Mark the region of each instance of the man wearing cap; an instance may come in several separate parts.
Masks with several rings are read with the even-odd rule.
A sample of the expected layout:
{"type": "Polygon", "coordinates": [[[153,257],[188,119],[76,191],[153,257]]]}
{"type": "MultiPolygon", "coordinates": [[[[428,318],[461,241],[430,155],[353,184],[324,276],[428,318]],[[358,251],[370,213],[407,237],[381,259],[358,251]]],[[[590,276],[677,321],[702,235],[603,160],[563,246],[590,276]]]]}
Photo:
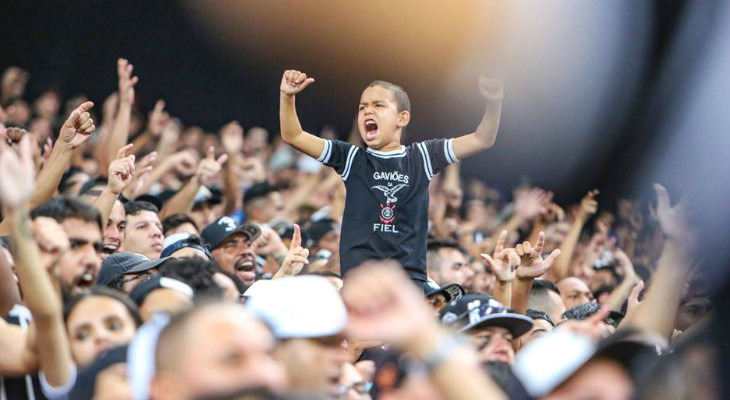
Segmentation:
{"type": "Polygon", "coordinates": [[[515,354],[511,342],[529,331],[533,325],[533,320],[527,316],[516,313],[511,309],[507,308],[490,296],[476,293],[470,293],[465,295],[460,299],[450,303],[441,310],[440,315],[442,323],[449,325],[469,335],[473,343],[479,352],[480,362],[497,361],[513,365],[515,360],[515,354]]]}
{"type": "Polygon", "coordinates": [[[459,299],[464,295],[464,290],[459,284],[452,284],[441,287],[434,281],[428,278],[427,282],[423,283],[423,287],[424,293],[429,304],[437,314],[446,304],[459,299]]]}
{"type": "Polygon", "coordinates": [[[247,220],[253,223],[262,224],[268,223],[278,216],[284,214],[285,207],[280,194],[278,190],[267,182],[254,184],[245,192],[243,202],[244,206],[244,210],[247,220]]]}
{"type": "Polygon", "coordinates": [[[208,249],[199,237],[187,232],[181,232],[167,236],[164,241],[164,247],[160,257],[172,256],[178,259],[183,258],[198,258],[206,260],[211,260],[211,255],[208,249]]]}
{"type": "Polygon", "coordinates": [[[320,250],[324,250],[329,251],[331,255],[339,251],[340,239],[340,228],[338,223],[334,220],[330,218],[324,218],[319,220],[312,222],[307,229],[308,239],[308,247],[312,254],[316,254],[320,250]]]}
{"type": "Polygon", "coordinates": [[[201,233],[201,237],[208,246],[212,257],[225,271],[235,274],[248,286],[252,285],[257,279],[256,266],[256,255],[251,243],[261,235],[261,230],[256,224],[250,223],[237,224],[232,218],[224,216],[207,226],[201,233]]]}
{"type": "Polygon", "coordinates": [[[122,291],[129,294],[136,285],[152,276],[154,271],[171,257],[160,258],[152,260],[143,255],[130,252],[123,252],[114,254],[108,257],[103,261],[97,284],[102,285],[122,291]]]}
{"type": "Polygon", "coordinates": [[[326,278],[315,276],[298,276],[273,280],[262,290],[250,297],[247,303],[248,307],[271,327],[275,335],[280,342],[275,356],[286,368],[291,389],[298,394],[319,398],[323,396],[334,399],[339,398],[339,380],[347,355],[343,346],[344,342],[343,330],[347,321],[347,312],[338,292],[326,278]]]}

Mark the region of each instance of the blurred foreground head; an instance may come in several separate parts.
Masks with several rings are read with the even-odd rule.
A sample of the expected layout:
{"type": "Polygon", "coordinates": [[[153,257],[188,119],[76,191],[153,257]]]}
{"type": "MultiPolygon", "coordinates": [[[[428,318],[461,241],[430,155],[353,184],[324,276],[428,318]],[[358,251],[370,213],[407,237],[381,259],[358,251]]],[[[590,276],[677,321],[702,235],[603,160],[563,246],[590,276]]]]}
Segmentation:
{"type": "Polygon", "coordinates": [[[284,372],[271,356],[275,341],[268,328],[239,304],[216,303],[199,307],[175,317],[160,335],[155,356],[156,372],[151,384],[151,397],[156,400],[174,399],[179,400],[191,399],[231,392],[239,389],[264,387],[274,391],[281,390],[285,384],[284,372]]]}

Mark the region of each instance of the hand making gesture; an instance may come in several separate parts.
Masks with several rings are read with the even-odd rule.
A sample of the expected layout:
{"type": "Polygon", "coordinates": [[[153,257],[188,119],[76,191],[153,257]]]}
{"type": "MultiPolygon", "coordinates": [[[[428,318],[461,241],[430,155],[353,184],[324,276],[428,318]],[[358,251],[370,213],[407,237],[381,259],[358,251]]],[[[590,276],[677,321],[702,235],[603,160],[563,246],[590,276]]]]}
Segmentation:
{"type": "Polygon", "coordinates": [[[298,224],[294,224],[294,231],[288,252],[281,266],[280,273],[286,276],[299,274],[304,267],[308,262],[309,250],[303,247],[302,248],[301,230],[298,224]]]}
{"type": "Polygon", "coordinates": [[[65,143],[72,149],[75,149],[88,140],[96,128],[95,124],[88,111],[95,105],[89,101],[82,104],[71,113],[69,117],[63,125],[60,131],[60,136],[65,143]]]}
{"type": "Polygon", "coordinates": [[[284,72],[280,88],[281,92],[286,95],[291,96],[295,95],[299,93],[312,83],[314,82],[314,78],[308,77],[306,73],[294,70],[288,70],[284,72]]]}
{"type": "Polygon", "coordinates": [[[541,276],[550,269],[552,265],[562,252],[558,249],[554,250],[546,259],[542,259],[542,253],[545,241],[545,236],[544,232],[540,232],[536,243],[534,247],[530,242],[526,241],[521,244],[516,245],[515,250],[520,258],[520,262],[516,272],[518,279],[534,279],[541,276]]]}
{"type": "Polygon", "coordinates": [[[492,256],[485,254],[480,254],[489,264],[500,282],[511,282],[515,277],[515,270],[520,264],[520,258],[517,252],[512,248],[504,248],[508,233],[505,229],[500,235],[496,245],[492,256]]]}

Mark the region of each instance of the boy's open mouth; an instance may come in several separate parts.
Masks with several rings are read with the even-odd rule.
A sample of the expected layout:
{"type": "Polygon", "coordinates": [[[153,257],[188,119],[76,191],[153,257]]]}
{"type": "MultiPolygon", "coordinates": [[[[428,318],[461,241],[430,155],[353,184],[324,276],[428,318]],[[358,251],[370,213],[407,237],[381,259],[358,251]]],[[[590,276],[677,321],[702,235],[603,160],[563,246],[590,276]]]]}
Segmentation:
{"type": "Polygon", "coordinates": [[[372,140],[377,136],[378,126],[376,121],[372,119],[368,119],[364,121],[364,123],[366,140],[372,140]]]}

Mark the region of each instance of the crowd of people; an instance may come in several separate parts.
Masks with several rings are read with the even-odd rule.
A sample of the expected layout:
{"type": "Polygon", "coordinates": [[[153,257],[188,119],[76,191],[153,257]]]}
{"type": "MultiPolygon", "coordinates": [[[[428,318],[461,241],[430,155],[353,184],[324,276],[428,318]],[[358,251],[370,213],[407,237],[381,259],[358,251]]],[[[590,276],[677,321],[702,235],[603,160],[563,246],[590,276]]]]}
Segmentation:
{"type": "Polygon", "coordinates": [[[614,205],[601,204],[599,191],[589,190],[578,204],[557,205],[549,189],[522,185],[506,196],[484,182],[461,176],[457,162],[491,147],[497,139],[504,90],[499,80],[480,78],[478,88],[485,100],[485,113],[474,133],[401,145],[411,114],[408,94],[395,84],[376,80],[362,91],[356,126],[346,142],[329,127],[314,135],[301,130],[294,99],[315,81],[301,71],[285,70],[280,87],[280,133],[255,127],[246,130],[235,120],[212,133],[182,123],[160,99],[146,117],[135,100],[135,87],[143,84],[128,61],[119,59],[117,90],[97,106],[84,96],[66,98],[52,89],[31,100],[25,96],[30,74],[17,66],[4,70],[0,90],[0,399],[347,399],[711,399],[719,385],[712,372],[713,352],[701,346],[713,305],[695,255],[700,244],[683,210],[659,183],[651,205],[627,198],[614,205]]]}

